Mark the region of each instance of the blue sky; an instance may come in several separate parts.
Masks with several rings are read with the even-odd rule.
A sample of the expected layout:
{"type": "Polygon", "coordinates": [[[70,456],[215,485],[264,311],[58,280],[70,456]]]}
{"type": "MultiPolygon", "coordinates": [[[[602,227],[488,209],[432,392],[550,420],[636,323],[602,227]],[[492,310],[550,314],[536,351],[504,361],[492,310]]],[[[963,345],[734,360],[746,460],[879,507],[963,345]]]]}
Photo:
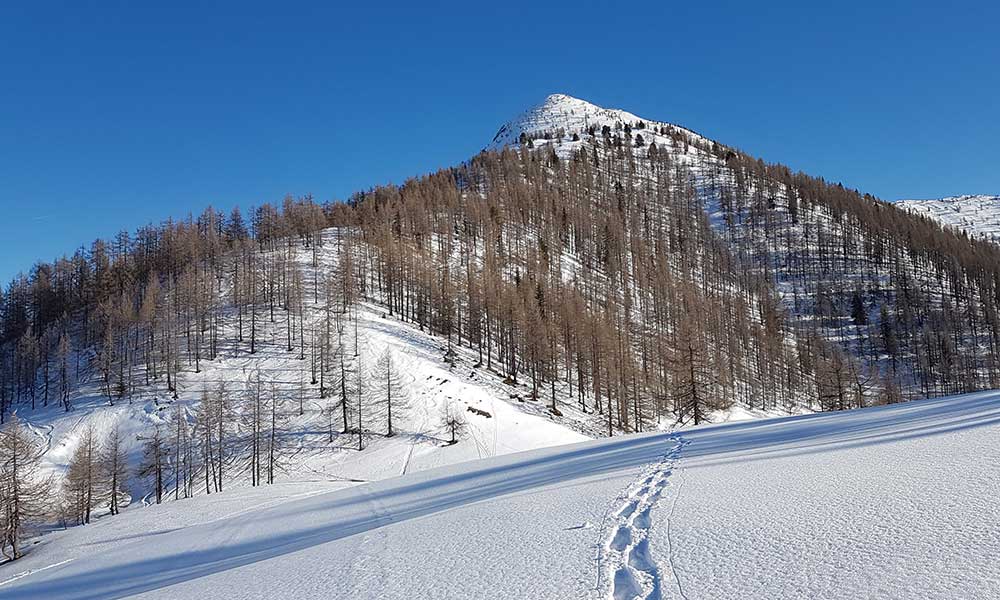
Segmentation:
{"type": "Polygon", "coordinates": [[[1000,45],[995,34],[1000,12],[995,3],[735,3],[652,2],[648,3],[470,2],[187,3],[77,2],[6,2],[0,8],[0,274],[4,281],[39,259],[50,260],[98,237],[214,206],[226,210],[308,193],[323,201],[460,162],[481,149],[503,122],[555,91],[652,118],[678,123],[755,154],[889,199],[1000,192],[1000,45]]]}

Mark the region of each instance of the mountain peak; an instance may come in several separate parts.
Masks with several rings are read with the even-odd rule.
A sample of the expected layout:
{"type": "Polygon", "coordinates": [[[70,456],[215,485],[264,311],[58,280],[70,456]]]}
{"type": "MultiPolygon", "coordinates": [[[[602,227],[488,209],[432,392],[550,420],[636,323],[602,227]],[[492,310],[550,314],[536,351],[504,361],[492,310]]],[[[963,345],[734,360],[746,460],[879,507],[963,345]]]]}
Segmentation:
{"type": "Polygon", "coordinates": [[[521,134],[530,134],[553,133],[560,129],[567,133],[580,133],[592,126],[601,127],[627,123],[632,124],[643,119],[631,113],[618,109],[607,109],[569,95],[560,93],[552,93],[539,104],[529,109],[513,120],[500,127],[487,149],[499,149],[504,146],[518,144],[521,134]]]}
{"type": "Polygon", "coordinates": [[[565,102],[578,102],[588,104],[587,102],[566,94],[558,93],[554,93],[547,96],[543,104],[547,104],[565,102]]]}
{"type": "Polygon", "coordinates": [[[498,150],[506,146],[511,146],[519,144],[522,134],[535,138],[550,138],[562,130],[563,136],[581,135],[591,128],[599,130],[606,126],[614,130],[622,129],[626,125],[634,125],[640,121],[650,126],[684,132],[693,140],[703,138],[692,131],[666,122],[645,119],[625,110],[605,108],[584,100],[562,93],[554,93],[549,95],[541,102],[502,126],[485,150],[498,150]]]}

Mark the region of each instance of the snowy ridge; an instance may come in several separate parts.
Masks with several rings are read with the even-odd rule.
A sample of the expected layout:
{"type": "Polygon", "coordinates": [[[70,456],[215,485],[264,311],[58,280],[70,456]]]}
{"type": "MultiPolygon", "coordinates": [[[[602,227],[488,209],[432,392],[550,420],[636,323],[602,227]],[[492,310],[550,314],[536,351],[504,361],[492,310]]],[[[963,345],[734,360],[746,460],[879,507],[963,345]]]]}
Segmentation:
{"type": "Polygon", "coordinates": [[[962,195],[937,199],[918,200],[910,199],[897,201],[895,204],[911,212],[932,218],[944,225],[965,232],[971,236],[995,241],[1000,240],[1000,195],[962,195]]]}
{"type": "Polygon", "coordinates": [[[551,94],[540,104],[526,111],[518,117],[502,126],[486,149],[497,150],[505,146],[519,144],[521,134],[539,136],[554,135],[561,129],[564,135],[581,134],[592,127],[599,131],[605,126],[615,129],[640,122],[684,132],[694,139],[704,139],[696,133],[669,123],[653,121],[642,118],[624,110],[604,108],[574,97],[563,94],[551,94]]]}

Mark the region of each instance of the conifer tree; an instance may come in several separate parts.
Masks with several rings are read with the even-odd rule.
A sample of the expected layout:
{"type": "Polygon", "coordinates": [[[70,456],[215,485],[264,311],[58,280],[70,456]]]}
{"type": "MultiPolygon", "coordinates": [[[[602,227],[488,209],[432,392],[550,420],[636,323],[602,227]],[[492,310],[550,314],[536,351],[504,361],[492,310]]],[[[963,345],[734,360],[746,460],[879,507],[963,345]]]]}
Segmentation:
{"type": "Polygon", "coordinates": [[[51,508],[51,482],[41,471],[41,459],[43,450],[23,422],[15,414],[0,430],[0,510],[0,523],[2,530],[0,541],[0,552],[11,561],[22,557],[22,540],[31,526],[39,523],[48,513],[51,508]]]}
{"type": "Polygon", "coordinates": [[[66,478],[63,486],[64,502],[68,516],[78,523],[83,524],[90,523],[92,510],[96,504],[99,470],[99,444],[96,431],[92,424],[86,424],[83,429],[82,433],[69,463],[66,478]]]}
{"type": "Polygon", "coordinates": [[[99,455],[100,498],[106,502],[111,515],[117,515],[120,511],[122,499],[128,496],[126,488],[128,473],[127,454],[124,436],[117,422],[105,436],[99,455]]]}
{"type": "Polygon", "coordinates": [[[386,418],[387,437],[391,437],[395,434],[394,423],[394,418],[398,420],[408,407],[408,395],[391,349],[387,347],[380,355],[372,371],[372,379],[378,399],[377,405],[386,418]]]}

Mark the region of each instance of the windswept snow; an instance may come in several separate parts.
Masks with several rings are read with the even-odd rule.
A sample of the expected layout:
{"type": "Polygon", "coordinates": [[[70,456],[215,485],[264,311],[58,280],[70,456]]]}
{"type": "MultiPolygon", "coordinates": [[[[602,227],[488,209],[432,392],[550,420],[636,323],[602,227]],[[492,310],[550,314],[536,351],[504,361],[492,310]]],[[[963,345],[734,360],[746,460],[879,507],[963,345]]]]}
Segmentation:
{"type": "Polygon", "coordinates": [[[585,442],[453,465],[344,489],[292,491],[272,505],[253,507],[254,498],[241,491],[239,512],[217,508],[234,497],[225,493],[150,508],[46,536],[26,559],[0,569],[0,596],[6,599],[189,598],[691,598],[988,598],[1000,596],[1000,548],[998,482],[1000,478],[1000,391],[868,409],[719,425],[585,442]]]}
{"type": "Polygon", "coordinates": [[[995,241],[1000,240],[1000,196],[992,195],[963,195],[938,199],[922,200],[899,200],[896,204],[914,213],[929,217],[944,225],[966,232],[971,236],[995,241]]]}

